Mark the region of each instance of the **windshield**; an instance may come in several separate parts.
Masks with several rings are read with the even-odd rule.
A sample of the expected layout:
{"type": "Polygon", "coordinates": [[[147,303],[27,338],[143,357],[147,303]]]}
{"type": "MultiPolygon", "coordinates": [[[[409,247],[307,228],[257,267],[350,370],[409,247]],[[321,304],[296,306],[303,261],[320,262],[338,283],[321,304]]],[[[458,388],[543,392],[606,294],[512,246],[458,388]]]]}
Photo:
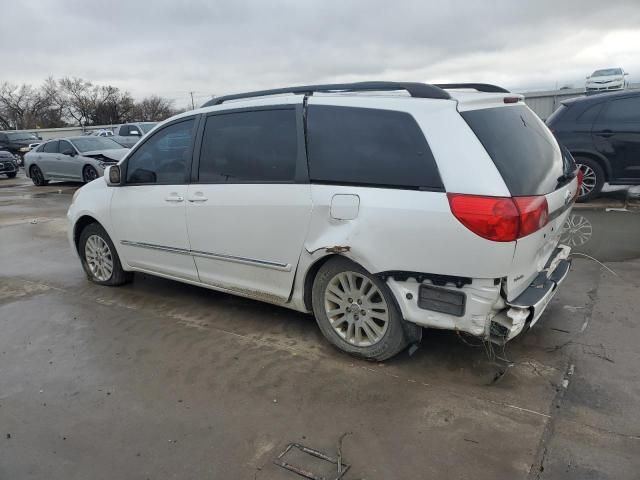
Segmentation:
{"type": "Polygon", "coordinates": [[[100,150],[122,149],[123,147],[115,141],[108,138],[100,137],[94,137],[86,136],[88,137],[73,139],[72,142],[79,152],[95,151],[100,150]]]}
{"type": "Polygon", "coordinates": [[[617,75],[621,75],[622,73],[622,69],[618,68],[610,68],[612,69],[607,69],[599,70],[595,71],[592,75],[594,77],[604,76],[617,75]]]}
{"type": "Polygon", "coordinates": [[[38,141],[38,139],[35,135],[28,133],[7,133],[9,139],[13,141],[32,140],[38,141]]]}
{"type": "Polygon", "coordinates": [[[155,123],[144,123],[140,124],[140,127],[145,134],[147,133],[157,125],[157,122],[153,122],[155,123]]]}

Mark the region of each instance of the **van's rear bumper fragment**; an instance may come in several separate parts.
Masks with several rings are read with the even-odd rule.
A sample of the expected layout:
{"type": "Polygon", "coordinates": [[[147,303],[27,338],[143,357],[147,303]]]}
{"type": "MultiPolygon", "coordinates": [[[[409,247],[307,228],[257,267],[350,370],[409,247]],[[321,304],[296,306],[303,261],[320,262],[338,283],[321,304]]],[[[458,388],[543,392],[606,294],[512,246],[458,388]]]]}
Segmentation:
{"type": "Polygon", "coordinates": [[[494,317],[492,321],[490,337],[492,341],[499,343],[509,340],[519,334],[525,326],[533,326],[538,320],[557,291],[558,287],[565,279],[568,274],[571,264],[569,257],[570,247],[561,244],[554,252],[542,271],[536,277],[529,286],[514,300],[505,302],[509,308],[505,309],[494,317]]]}

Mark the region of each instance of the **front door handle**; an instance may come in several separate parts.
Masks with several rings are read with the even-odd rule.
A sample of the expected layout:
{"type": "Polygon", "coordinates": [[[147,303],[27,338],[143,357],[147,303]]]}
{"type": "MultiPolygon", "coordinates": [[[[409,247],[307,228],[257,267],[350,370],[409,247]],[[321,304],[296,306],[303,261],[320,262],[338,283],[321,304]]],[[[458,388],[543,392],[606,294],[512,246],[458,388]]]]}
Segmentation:
{"type": "Polygon", "coordinates": [[[595,132],[597,135],[604,137],[609,137],[613,135],[615,133],[610,130],[604,130],[595,132]]]}
{"type": "Polygon", "coordinates": [[[184,201],[184,197],[176,195],[170,195],[170,196],[165,198],[165,201],[170,202],[178,202],[176,203],[182,202],[184,201]]]}

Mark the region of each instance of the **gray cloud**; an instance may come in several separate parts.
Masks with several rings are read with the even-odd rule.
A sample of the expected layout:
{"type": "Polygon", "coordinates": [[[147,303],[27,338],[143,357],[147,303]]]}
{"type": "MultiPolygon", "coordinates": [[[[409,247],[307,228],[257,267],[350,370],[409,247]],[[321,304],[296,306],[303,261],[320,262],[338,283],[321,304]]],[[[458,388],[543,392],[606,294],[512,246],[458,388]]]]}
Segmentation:
{"type": "Polygon", "coordinates": [[[499,83],[514,89],[549,88],[566,83],[579,84],[594,68],[621,65],[631,72],[631,79],[640,80],[640,6],[637,1],[488,1],[484,2],[370,1],[228,1],[130,1],[45,0],[25,2],[5,2],[0,40],[1,81],[40,83],[46,76],[79,76],[100,83],[110,83],[140,96],[156,93],[176,99],[177,105],[185,105],[192,89],[201,103],[208,95],[302,83],[372,79],[428,81],[485,81],[499,83]]]}

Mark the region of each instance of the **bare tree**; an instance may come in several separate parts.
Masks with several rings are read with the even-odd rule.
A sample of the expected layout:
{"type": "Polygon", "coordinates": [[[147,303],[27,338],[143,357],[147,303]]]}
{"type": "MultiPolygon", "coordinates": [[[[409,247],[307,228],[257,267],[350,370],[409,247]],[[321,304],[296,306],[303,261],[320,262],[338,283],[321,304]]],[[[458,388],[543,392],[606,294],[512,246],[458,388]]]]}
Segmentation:
{"type": "Polygon", "coordinates": [[[59,89],[59,93],[61,96],[64,107],[65,114],[76,122],[81,126],[87,125],[89,121],[96,102],[95,97],[97,93],[90,81],[86,81],[80,78],[76,78],[64,77],[58,81],[59,89]]]}
{"type": "Polygon", "coordinates": [[[135,121],[162,121],[176,114],[177,112],[173,107],[173,101],[154,95],[150,96],[143,99],[143,100],[136,104],[135,113],[135,121]]]}
{"type": "Polygon", "coordinates": [[[5,82],[0,85],[0,129],[23,129],[59,127],[73,124],[81,126],[125,123],[131,121],[161,121],[179,112],[173,108],[173,102],[165,98],[153,95],[136,102],[129,93],[110,85],[96,85],[91,82],[80,78],[65,77],[58,80],[48,77],[39,89],[27,84],[19,86],[5,82]]]}
{"type": "Polygon", "coordinates": [[[14,128],[18,129],[31,128],[37,126],[38,121],[48,109],[50,105],[48,99],[40,90],[36,89],[30,85],[25,84],[18,86],[4,82],[0,87],[0,122],[4,128],[14,128]]]}

